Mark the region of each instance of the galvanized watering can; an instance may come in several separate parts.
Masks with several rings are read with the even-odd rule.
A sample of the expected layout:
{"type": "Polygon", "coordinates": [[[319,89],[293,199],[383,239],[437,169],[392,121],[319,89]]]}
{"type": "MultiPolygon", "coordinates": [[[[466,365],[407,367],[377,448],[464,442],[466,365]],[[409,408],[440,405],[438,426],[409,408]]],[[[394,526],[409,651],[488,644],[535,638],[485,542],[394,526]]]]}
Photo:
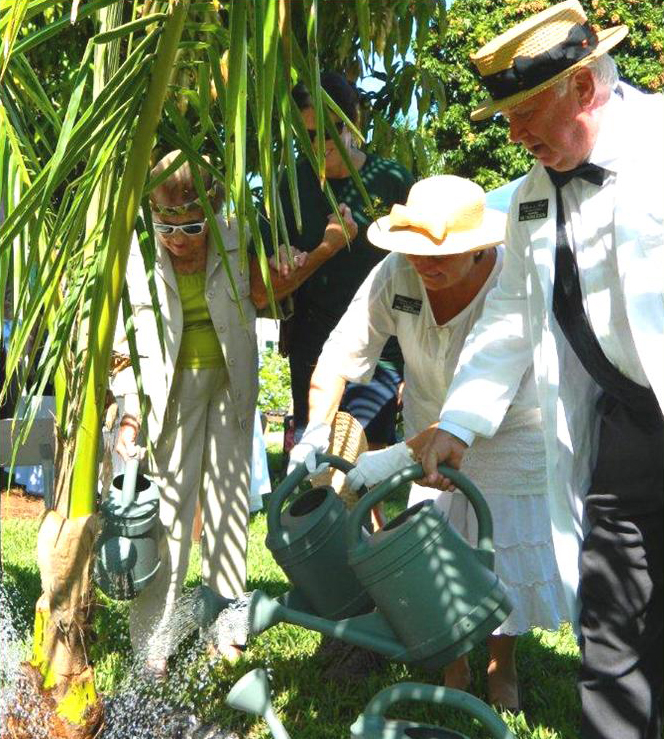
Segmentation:
{"type": "Polygon", "coordinates": [[[138,457],[127,461],[124,474],[115,477],[106,500],[101,504],[100,511],[102,526],[96,545],[96,556],[94,570],[94,578],[101,590],[110,597],[117,600],[131,600],[154,579],[160,566],[159,543],[163,530],[159,517],[159,490],[153,481],[138,473],[138,457]]]}
{"type": "MultiPolygon", "coordinates": [[[[484,736],[490,739],[515,739],[505,724],[492,709],[479,699],[462,691],[430,685],[405,682],[384,689],[374,696],[351,727],[351,739],[467,739],[466,735],[457,731],[437,726],[402,720],[388,719],[384,715],[393,704],[404,701],[428,702],[459,710],[477,720],[487,732],[484,736]]],[[[267,722],[274,739],[288,739],[288,734],[272,708],[267,673],[259,667],[244,675],[232,688],[225,701],[232,707],[245,712],[262,716],[267,722]]]]}
{"type": "MultiPolygon", "coordinates": [[[[493,568],[492,522],[488,506],[475,486],[461,473],[440,464],[439,469],[469,498],[478,518],[478,547],[474,550],[451,528],[443,515],[429,500],[409,508],[373,535],[362,531],[362,522],[369,510],[404,483],[423,477],[420,464],[401,470],[363,497],[351,514],[336,507],[328,490],[314,489],[295,498],[288,510],[281,514],[282,504],[308,474],[303,464],[293,471],[273,493],[268,510],[268,543],[295,587],[277,600],[256,589],[250,598],[247,628],[250,634],[257,634],[282,621],[302,626],[377,652],[393,660],[416,663],[433,670],[443,666],[473,648],[503,622],[512,608],[493,568]],[[368,594],[376,607],[370,613],[368,594]]],[[[198,611],[200,623],[211,621],[231,602],[202,587],[198,611]]],[[[318,463],[326,462],[346,472],[350,466],[344,460],[329,455],[317,455],[318,463]]]]}

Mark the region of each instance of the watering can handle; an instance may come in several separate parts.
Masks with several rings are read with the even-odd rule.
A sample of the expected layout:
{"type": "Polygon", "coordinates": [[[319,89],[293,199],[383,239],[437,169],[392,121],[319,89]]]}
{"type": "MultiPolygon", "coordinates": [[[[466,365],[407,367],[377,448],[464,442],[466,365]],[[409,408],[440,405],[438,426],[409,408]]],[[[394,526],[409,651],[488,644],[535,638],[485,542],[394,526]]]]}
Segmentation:
{"type": "MultiPolygon", "coordinates": [[[[381,483],[361,498],[350,514],[348,528],[348,544],[349,550],[362,540],[361,528],[365,517],[369,510],[391,494],[400,486],[408,482],[422,478],[424,474],[421,464],[414,464],[399,471],[381,483]]],[[[438,467],[439,472],[451,480],[454,485],[468,498],[474,510],[478,523],[478,540],[477,551],[483,552],[489,566],[493,567],[493,529],[491,513],[484,498],[478,489],[467,477],[457,470],[440,463],[438,467]]]]}
{"type": "Polygon", "coordinates": [[[369,721],[371,717],[382,717],[387,710],[394,704],[401,701],[416,701],[432,703],[463,711],[478,720],[489,733],[490,739],[516,739],[501,718],[484,702],[467,692],[445,687],[409,682],[403,682],[385,688],[375,695],[367,705],[363,713],[365,721],[369,721]]]}
{"type": "MultiPolygon", "coordinates": [[[[281,526],[280,519],[281,509],[285,500],[309,474],[305,464],[299,464],[280,484],[270,497],[267,514],[268,531],[273,532],[277,532],[281,526]]],[[[346,460],[338,456],[325,454],[316,454],[316,461],[317,465],[325,463],[345,473],[353,469],[354,465],[346,460]]]]}

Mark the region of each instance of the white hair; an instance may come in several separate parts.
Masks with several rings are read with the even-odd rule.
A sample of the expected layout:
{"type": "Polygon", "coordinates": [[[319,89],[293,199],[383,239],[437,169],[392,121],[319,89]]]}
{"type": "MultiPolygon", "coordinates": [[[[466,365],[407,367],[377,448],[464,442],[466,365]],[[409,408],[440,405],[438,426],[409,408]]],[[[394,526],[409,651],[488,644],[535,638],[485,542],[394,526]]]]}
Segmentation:
{"type": "MultiPolygon", "coordinates": [[[[618,73],[616,64],[613,58],[607,52],[588,63],[584,68],[590,70],[600,91],[607,93],[618,83],[618,73]]],[[[553,90],[558,98],[562,97],[567,94],[572,79],[575,76],[572,74],[562,79],[554,85],[553,90]]]]}

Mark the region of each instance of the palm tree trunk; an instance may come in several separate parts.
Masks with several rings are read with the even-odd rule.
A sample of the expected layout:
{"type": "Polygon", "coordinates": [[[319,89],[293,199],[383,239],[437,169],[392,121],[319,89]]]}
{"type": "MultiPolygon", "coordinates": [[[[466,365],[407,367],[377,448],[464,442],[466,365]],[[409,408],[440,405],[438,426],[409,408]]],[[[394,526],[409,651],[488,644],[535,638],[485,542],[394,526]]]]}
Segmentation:
{"type": "Polygon", "coordinates": [[[102,718],[101,704],[95,690],[92,669],[87,658],[85,637],[89,624],[91,596],[90,572],[96,527],[95,502],[98,474],[98,448],[112,343],[134,226],[145,182],[150,153],[189,4],[184,0],[173,5],[171,14],[164,24],[147,93],[140,112],[119,191],[116,209],[110,230],[108,257],[95,292],[98,297],[93,304],[90,323],[96,330],[89,333],[87,372],[84,378],[83,404],[75,440],[71,489],[69,493],[69,517],[65,519],[54,511],[49,512],[39,531],[38,554],[43,591],[36,608],[34,650],[31,665],[39,674],[38,684],[42,699],[51,706],[49,737],[93,737],[102,718]]]}

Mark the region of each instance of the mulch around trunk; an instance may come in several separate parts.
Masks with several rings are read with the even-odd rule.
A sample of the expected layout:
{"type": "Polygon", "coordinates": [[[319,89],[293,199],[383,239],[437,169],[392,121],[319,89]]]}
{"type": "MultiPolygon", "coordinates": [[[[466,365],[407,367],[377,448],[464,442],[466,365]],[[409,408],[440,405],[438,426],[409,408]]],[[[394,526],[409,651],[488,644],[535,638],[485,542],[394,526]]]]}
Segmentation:
{"type": "Polygon", "coordinates": [[[43,498],[26,493],[22,488],[14,487],[0,492],[0,517],[5,518],[36,519],[40,517],[44,511],[44,502],[43,498]]]}

